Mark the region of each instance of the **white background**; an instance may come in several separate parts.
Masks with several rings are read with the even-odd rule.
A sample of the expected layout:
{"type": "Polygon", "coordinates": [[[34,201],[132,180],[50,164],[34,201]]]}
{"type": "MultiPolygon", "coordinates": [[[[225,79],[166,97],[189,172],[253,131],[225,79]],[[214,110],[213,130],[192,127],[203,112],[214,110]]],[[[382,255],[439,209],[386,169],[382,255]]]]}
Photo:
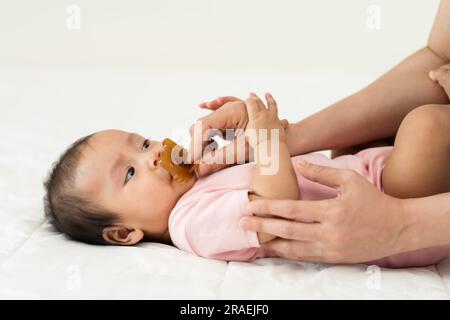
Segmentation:
{"type": "Polygon", "coordinates": [[[149,70],[175,70],[240,71],[244,70],[297,71],[324,69],[336,69],[352,71],[366,71],[378,73],[393,65],[408,54],[425,44],[438,4],[438,0],[313,0],[230,0],[226,1],[212,0],[126,0],[18,0],[10,1],[2,0],[0,14],[0,65],[11,65],[117,67],[134,67],[149,70]],[[66,9],[72,3],[81,8],[81,30],[71,33],[66,27],[66,9]],[[367,8],[371,5],[377,5],[381,10],[381,30],[371,30],[367,26],[367,8]]]}

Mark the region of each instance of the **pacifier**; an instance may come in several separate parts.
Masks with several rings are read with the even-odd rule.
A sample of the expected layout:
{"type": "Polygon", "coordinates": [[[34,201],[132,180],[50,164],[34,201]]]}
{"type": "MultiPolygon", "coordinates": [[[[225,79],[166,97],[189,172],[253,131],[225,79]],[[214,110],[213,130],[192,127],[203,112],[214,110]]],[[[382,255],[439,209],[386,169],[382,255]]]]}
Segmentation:
{"type": "Polygon", "coordinates": [[[182,182],[186,182],[196,177],[195,168],[194,164],[186,164],[188,151],[170,139],[168,137],[162,141],[163,147],[160,163],[163,168],[168,171],[175,180],[182,182]]]}

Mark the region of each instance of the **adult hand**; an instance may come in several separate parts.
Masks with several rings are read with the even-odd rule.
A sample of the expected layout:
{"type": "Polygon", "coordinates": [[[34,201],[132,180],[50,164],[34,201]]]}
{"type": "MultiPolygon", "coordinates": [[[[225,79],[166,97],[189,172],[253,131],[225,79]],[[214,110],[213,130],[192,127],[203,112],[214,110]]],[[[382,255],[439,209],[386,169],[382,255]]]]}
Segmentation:
{"type": "MultiPolygon", "coordinates": [[[[191,138],[192,138],[188,156],[191,161],[199,160],[196,170],[200,177],[234,164],[239,161],[248,162],[250,149],[247,142],[243,138],[243,145],[238,142],[237,137],[231,137],[232,141],[228,145],[221,149],[210,152],[204,152],[206,147],[211,141],[212,134],[205,137],[205,133],[210,129],[213,135],[219,132],[226,138],[225,129],[234,129],[238,134],[240,129],[244,132],[248,121],[248,117],[245,102],[238,98],[231,96],[223,96],[208,102],[200,103],[199,108],[208,109],[213,112],[204,117],[199,119],[190,129],[191,138]]],[[[281,120],[282,126],[286,129],[289,124],[286,119],[281,120]]]]}
{"type": "MultiPolygon", "coordinates": [[[[228,102],[239,101],[244,102],[244,101],[238,98],[231,96],[222,96],[207,102],[200,103],[199,106],[200,108],[205,109],[211,110],[213,111],[218,109],[228,102]]],[[[285,129],[289,126],[289,122],[285,119],[281,119],[280,121],[285,129]]]]}
{"type": "Polygon", "coordinates": [[[190,161],[197,163],[196,171],[199,176],[203,176],[233,164],[240,160],[244,163],[248,158],[248,147],[245,141],[245,137],[243,134],[248,122],[248,116],[245,103],[240,99],[233,97],[226,97],[220,101],[224,104],[216,108],[213,112],[199,119],[190,127],[191,141],[188,156],[190,161]],[[216,135],[221,134],[222,138],[232,141],[222,149],[216,150],[217,144],[211,139],[216,135]],[[242,143],[238,144],[238,135],[242,133],[242,143]],[[227,135],[226,129],[232,129],[227,135]]]}
{"type": "Polygon", "coordinates": [[[317,201],[275,200],[259,199],[251,202],[248,206],[249,211],[258,214],[269,214],[276,217],[269,218],[255,217],[246,217],[241,219],[240,224],[244,229],[271,234],[280,237],[262,245],[266,250],[274,252],[283,257],[317,262],[332,263],[358,263],[365,262],[401,252],[398,240],[404,229],[404,221],[401,200],[389,196],[381,192],[372,185],[363,177],[351,170],[330,168],[306,163],[299,163],[298,168],[303,176],[310,180],[336,189],[338,193],[336,198],[317,201]]]}

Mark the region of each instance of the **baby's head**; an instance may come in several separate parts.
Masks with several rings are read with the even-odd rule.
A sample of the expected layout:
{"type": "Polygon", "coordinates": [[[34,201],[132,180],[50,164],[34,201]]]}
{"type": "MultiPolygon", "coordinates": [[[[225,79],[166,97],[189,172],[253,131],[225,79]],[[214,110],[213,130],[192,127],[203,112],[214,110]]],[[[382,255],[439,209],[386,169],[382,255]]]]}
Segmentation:
{"type": "Polygon", "coordinates": [[[168,219],[171,211],[180,197],[191,188],[196,179],[186,182],[174,179],[159,163],[163,146],[161,142],[146,139],[136,134],[117,130],[105,130],[82,138],[73,143],[60,157],[54,165],[45,183],[46,195],[44,200],[45,212],[57,229],[76,240],[94,244],[134,245],[142,240],[169,242],[168,219]]]}

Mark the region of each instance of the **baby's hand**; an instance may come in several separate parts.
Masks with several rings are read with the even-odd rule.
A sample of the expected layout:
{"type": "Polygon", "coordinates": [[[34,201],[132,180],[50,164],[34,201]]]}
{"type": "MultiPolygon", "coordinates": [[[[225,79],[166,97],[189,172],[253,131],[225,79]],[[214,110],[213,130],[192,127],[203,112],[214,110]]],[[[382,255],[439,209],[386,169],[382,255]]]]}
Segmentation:
{"type": "Polygon", "coordinates": [[[248,117],[248,122],[245,133],[246,133],[246,138],[250,146],[254,148],[261,143],[275,138],[273,135],[273,129],[278,130],[278,138],[280,142],[286,142],[285,128],[286,124],[278,119],[278,110],[276,102],[269,92],[265,96],[267,103],[267,108],[261,100],[255,93],[251,93],[249,98],[247,98],[246,102],[248,117]],[[258,130],[260,129],[266,129],[264,130],[258,130]]]}
{"type": "Polygon", "coordinates": [[[446,92],[449,98],[450,98],[450,64],[446,64],[435,70],[431,71],[430,71],[429,75],[430,79],[440,84],[446,92]]]}

